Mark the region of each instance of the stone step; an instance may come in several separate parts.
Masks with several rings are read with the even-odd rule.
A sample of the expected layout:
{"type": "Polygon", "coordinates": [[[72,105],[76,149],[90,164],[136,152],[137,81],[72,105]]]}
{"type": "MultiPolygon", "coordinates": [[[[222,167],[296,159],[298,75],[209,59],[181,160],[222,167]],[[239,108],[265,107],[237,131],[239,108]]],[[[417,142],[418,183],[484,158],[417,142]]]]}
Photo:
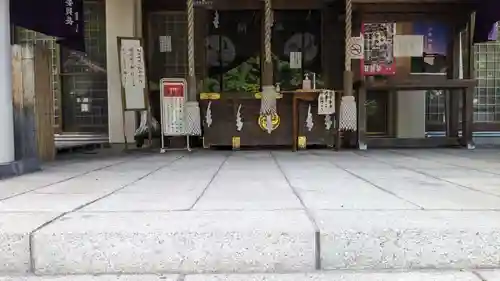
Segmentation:
{"type": "Polygon", "coordinates": [[[310,272],[318,269],[329,270],[395,270],[500,268],[500,213],[494,211],[313,211],[309,214],[302,210],[264,211],[184,211],[162,212],[92,212],[84,209],[43,226],[43,222],[51,219],[51,214],[10,214],[10,220],[5,220],[6,216],[0,216],[0,275],[35,273],[39,275],[89,274],[228,273],[278,272],[283,273],[310,272]]]}
{"type": "Polygon", "coordinates": [[[305,280],[314,281],[404,281],[500,281],[500,271],[476,271],[472,272],[454,271],[428,271],[426,272],[398,272],[400,273],[389,272],[325,272],[285,274],[244,274],[222,275],[206,275],[202,274],[194,275],[101,275],[97,276],[93,275],[78,275],[54,276],[46,277],[34,276],[0,277],[0,281],[64,281],[68,280],[75,281],[303,281],[305,280]]]}

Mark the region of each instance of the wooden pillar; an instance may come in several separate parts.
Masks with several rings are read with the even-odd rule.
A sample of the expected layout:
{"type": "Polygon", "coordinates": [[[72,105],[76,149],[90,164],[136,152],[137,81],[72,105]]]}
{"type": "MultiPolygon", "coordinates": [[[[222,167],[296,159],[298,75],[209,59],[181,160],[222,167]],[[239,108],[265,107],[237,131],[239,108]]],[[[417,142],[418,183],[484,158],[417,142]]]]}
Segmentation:
{"type": "MultiPolygon", "coordinates": [[[[358,117],[357,115],[358,127],[358,144],[361,148],[362,145],[366,146],[367,144],[367,139],[366,135],[367,127],[366,102],[366,89],[364,85],[361,87],[359,87],[357,95],[358,117]]],[[[363,148],[366,149],[366,147],[363,148]]]]}
{"type": "MultiPolygon", "coordinates": [[[[475,87],[469,87],[463,94],[462,122],[462,139],[463,145],[470,149],[474,149],[473,134],[473,117],[474,107],[473,103],[475,91],[475,87]]],[[[473,79],[474,61],[473,38],[474,34],[475,22],[475,14],[472,14],[469,19],[468,28],[467,46],[469,51],[468,52],[468,61],[466,70],[464,73],[465,78],[469,79],[473,79]]]]}
{"type": "Polygon", "coordinates": [[[38,159],[42,161],[52,161],[55,159],[56,147],[55,149],[54,131],[53,127],[54,123],[54,97],[51,89],[50,76],[52,71],[50,67],[50,59],[51,59],[49,47],[47,43],[40,44],[37,44],[34,49],[34,98],[34,103],[36,126],[36,137],[37,143],[38,159]]]}
{"type": "MultiPolygon", "coordinates": [[[[459,116],[460,104],[459,99],[460,93],[455,90],[449,90],[446,94],[446,109],[445,113],[446,117],[446,137],[458,137],[459,125],[459,116]]],[[[447,72],[447,79],[459,79],[460,65],[459,61],[460,59],[460,31],[455,27],[452,32],[453,36],[450,40],[448,47],[447,56],[448,67],[447,72]]]]}
{"type": "Polygon", "coordinates": [[[195,42],[199,42],[198,44],[195,44],[195,70],[197,81],[197,87],[198,91],[204,91],[204,81],[207,76],[208,69],[206,62],[206,55],[205,44],[201,44],[200,42],[205,42],[206,37],[207,39],[209,28],[209,24],[208,11],[203,7],[195,7],[195,42]]]}
{"type": "MultiPolygon", "coordinates": [[[[367,92],[364,86],[358,90],[357,97],[357,121],[358,125],[357,136],[358,148],[363,150],[367,148],[367,117],[366,106],[367,92]]],[[[357,36],[361,34],[361,28],[363,23],[362,18],[362,14],[354,13],[353,16],[353,25],[352,29],[353,33],[357,36]]],[[[364,83],[365,77],[361,75],[360,66],[360,60],[353,60],[354,69],[352,69],[354,80],[357,78],[364,83]]]]}

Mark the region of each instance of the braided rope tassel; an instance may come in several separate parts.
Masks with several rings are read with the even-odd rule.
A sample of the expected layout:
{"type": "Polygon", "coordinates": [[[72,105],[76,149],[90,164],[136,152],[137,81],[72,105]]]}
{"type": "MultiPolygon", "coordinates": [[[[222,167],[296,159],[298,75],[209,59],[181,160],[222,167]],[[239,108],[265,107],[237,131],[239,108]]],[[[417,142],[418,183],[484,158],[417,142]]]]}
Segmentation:
{"type": "Polygon", "coordinates": [[[348,51],[349,42],[352,35],[352,0],[346,0],[345,15],[345,61],[344,84],[344,95],[341,100],[339,116],[340,125],[340,129],[346,131],[357,131],[357,107],[355,99],[352,92],[352,73],[351,58],[348,51]]]}
{"type": "Polygon", "coordinates": [[[349,44],[350,39],[352,35],[352,0],[346,0],[346,5],[345,10],[346,8],[345,15],[345,47],[346,45],[345,52],[345,70],[347,71],[351,71],[351,61],[347,47],[349,44]]]}
{"type": "Polygon", "coordinates": [[[272,58],[272,54],[271,49],[272,48],[271,44],[272,22],[273,21],[272,17],[272,13],[271,0],[265,0],[265,36],[264,40],[265,56],[265,60],[267,63],[271,62],[272,58]]]}
{"type": "MultiPolygon", "coordinates": [[[[192,0],[187,0],[187,24],[188,28],[187,32],[188,42],[188,75],[191,83],[194,79],[195,75],[194,46],[194,1],[192,0]]],[[[191,84],[191,88],[195,87],[191,84]]]]}
{"type": "MultiPolygon", "coordinates": [[[[272,130],[272,117],[277,113],[276,101],[277,95],[275,87],[272,85],[263,85],[262,90],[261,103],[261,107],[260,111],[262,115],[266,117],[266,128],[268,133],[271,134],[272,130]]],[[[265,63],[267,66],[272,65],[272,50],[271,39],[272,35],[273,15],[271,4],[271,0],[265,0],[264,36],[264,41],[265,63]]]]}

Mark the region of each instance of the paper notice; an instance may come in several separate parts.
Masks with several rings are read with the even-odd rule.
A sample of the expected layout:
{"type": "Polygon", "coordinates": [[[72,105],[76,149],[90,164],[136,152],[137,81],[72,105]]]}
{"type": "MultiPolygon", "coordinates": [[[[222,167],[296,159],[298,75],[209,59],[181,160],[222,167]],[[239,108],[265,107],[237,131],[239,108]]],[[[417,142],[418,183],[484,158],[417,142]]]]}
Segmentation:
{"type": "Polygon", "coordinates": [[[423,55],[424,37],[421,35],[394,35],[394,57],[422,57],[423,55]]]}
{"type": "Polygon", "coordinates": [[[302,68],[302,52],[290,52],[290,68],[293,69],[298,69],[302,68]]]}
{"type": "Polygon", "coordinates": [[[168,52],[172,52],[172,43],[171,36],[159,36],[159,51],[162,53],[168,52]]]}

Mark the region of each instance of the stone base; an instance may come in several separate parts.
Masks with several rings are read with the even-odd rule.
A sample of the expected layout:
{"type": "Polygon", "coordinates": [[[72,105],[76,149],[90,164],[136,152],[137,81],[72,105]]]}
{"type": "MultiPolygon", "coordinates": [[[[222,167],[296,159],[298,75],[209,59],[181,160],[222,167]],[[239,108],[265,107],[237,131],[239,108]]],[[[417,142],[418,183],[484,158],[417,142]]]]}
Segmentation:
{"type": "Polygon", "coordinates": [[[20,160],[7,164],[0,165],[0,178],[5,178],[22,175],[23,174],[35,172],[41,170],[41,166],[40,162],[36,159],[26,159],[24,160],[20,160]]]}
{"type": "Polygon", "coordinates": [[[45,275],[84,274],[106,274],[129,273],[133,274],[158,273],[249,272],[306,272],[315,270],[315,232],[304,211],[266,212],[192,212],[152,213],[87,213],[73,214],[45,227],[32,235],[32,248],[35,273],[45,275]]]}

